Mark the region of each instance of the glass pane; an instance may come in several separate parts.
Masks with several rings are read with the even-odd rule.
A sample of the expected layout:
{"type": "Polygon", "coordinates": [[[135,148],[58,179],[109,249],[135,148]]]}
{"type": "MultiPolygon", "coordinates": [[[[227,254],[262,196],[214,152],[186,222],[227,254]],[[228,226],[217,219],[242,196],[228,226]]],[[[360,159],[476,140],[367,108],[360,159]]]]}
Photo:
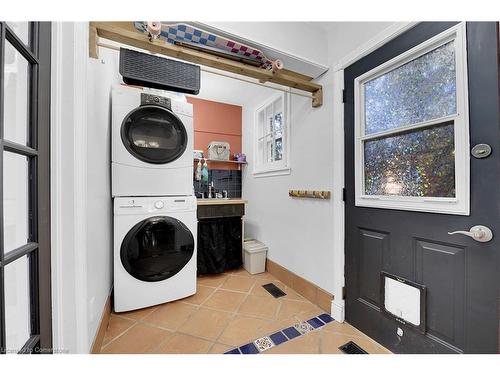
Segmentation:
{"type": "Polygon", "coordinates": [[[28,162],[26,157],[8,152],[3,152],[4,160],[3,183],[4,195],[3,199],[4,217],[4,243],[5,253],[13,250],[27,243],[28,235],[28,162]]]}
{"type": "Polygon", "coordinates": [[[18,37],[27,45],[29,45],[29,22],[14,22],[6,21],[7,24],[18,37]]]}
{"type": "Polygon", "coordinates": [[[454,41],[452,41],[414,60],[364,84],[365,106],[365,133],[370,134],[435,119],[456,113],[456,82],[454,41]]]}
{"type": "Polygon", "coordinates": [[[5,266],[5,316],[6,338],[6,345],[8,353],[17,353],[24,345],[30,336],[30,314],[29,281],[29,264],[27,256],[25,256],[5,266]]]}
{"type": "Polygon", "coordinates": [[[5,43],[5,58],[4,81],[5,98],[4,107],[4,137],[8,140],[25,145],[27,142],[28,116],[28,62],[7,40],[5,43]]]}
{"type": "Polygon", "coordinates": [[[395,136],[366,141],[364,146],[365,168],[365,195],[387,195],[421,197],[455,197],[454,131],[453,123],[436,127],[413,131],[395,136]]]}

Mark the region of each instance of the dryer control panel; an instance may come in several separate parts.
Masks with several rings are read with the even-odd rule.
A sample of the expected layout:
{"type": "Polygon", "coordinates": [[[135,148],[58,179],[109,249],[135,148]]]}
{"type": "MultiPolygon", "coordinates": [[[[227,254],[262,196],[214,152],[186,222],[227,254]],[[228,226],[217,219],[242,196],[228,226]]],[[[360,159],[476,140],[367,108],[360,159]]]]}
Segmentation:
{"type": "Polygon", "coordinates": [[[167,108],[167,109],[171,110],[171,99],[164,97],[145,93],[141,93],[141,105],[156,105],[167,108]]]}

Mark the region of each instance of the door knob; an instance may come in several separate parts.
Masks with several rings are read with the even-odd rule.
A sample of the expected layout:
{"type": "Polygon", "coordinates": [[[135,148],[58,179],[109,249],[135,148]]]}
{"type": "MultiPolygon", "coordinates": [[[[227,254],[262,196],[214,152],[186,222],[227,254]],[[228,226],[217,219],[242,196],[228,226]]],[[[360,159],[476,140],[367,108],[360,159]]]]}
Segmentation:
{"type": "Polygon", "coordinates": [[[477,225],[470,228],[470,231],[460,231],[448,232],[449,235],[460,234],[462,234],[470,237],[477,241],[482,242],[486,242],[490,241],[493,237],[493,233],[492,232],[488,227],[481,225],[477,225]]]}

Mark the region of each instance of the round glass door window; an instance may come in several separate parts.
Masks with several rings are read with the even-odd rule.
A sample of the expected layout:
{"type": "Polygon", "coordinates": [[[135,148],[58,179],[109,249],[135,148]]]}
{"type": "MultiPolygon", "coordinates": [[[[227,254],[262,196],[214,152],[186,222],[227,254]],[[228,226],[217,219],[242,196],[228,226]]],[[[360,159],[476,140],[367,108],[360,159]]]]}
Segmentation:
{"type": "Polygon", "coordinates": [[[138,223],[128,232],[123,241],[121,247],[121,262],[128,273],[137,279],[148,282],[155,282],[167,279],[173,276],[183,269],[193,256],[194,250],[194,239],[190,230],[181,222],[174,218],[161,216],[146,219],[138,223]]]}
{"type": "Polygon", "coordinates": [[[146,105],[137,108],[130,112],[125,118],[122,124],[121,131],[122,142],[130,153],[139,160],[149,163],[156,164],[165,164],[173,161],[179,158],[184,152],[187,146],[187,133],[181,120],[172,112],[165,108],[152,105],[146,105]]]}

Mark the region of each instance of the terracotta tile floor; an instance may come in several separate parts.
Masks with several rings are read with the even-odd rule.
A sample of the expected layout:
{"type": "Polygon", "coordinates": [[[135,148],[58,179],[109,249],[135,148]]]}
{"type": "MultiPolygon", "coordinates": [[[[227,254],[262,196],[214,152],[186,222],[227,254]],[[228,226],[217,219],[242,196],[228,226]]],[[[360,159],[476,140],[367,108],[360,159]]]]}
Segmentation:
{"type": "MultiPolygon", "coordinates": [[[[321,309],[267,273],[252,275],[241,269],[228,273],[198,278],[198,290],[195,295],[181,300],[131,312],[112,313],[100,353],[176,353],[180,354],[223,353],[234,347],[244,344],[322,313],[321,309]],[[288,295],[276,300],[260,286],[272,281],[288,295]]],[[[321,329],[272,348],[264,353],[339,353],[338,347],[351,340],[357,343],[370,353],[387,353],[388,351],[363,334],[347,324],[332,322],[321,329]]]]}

